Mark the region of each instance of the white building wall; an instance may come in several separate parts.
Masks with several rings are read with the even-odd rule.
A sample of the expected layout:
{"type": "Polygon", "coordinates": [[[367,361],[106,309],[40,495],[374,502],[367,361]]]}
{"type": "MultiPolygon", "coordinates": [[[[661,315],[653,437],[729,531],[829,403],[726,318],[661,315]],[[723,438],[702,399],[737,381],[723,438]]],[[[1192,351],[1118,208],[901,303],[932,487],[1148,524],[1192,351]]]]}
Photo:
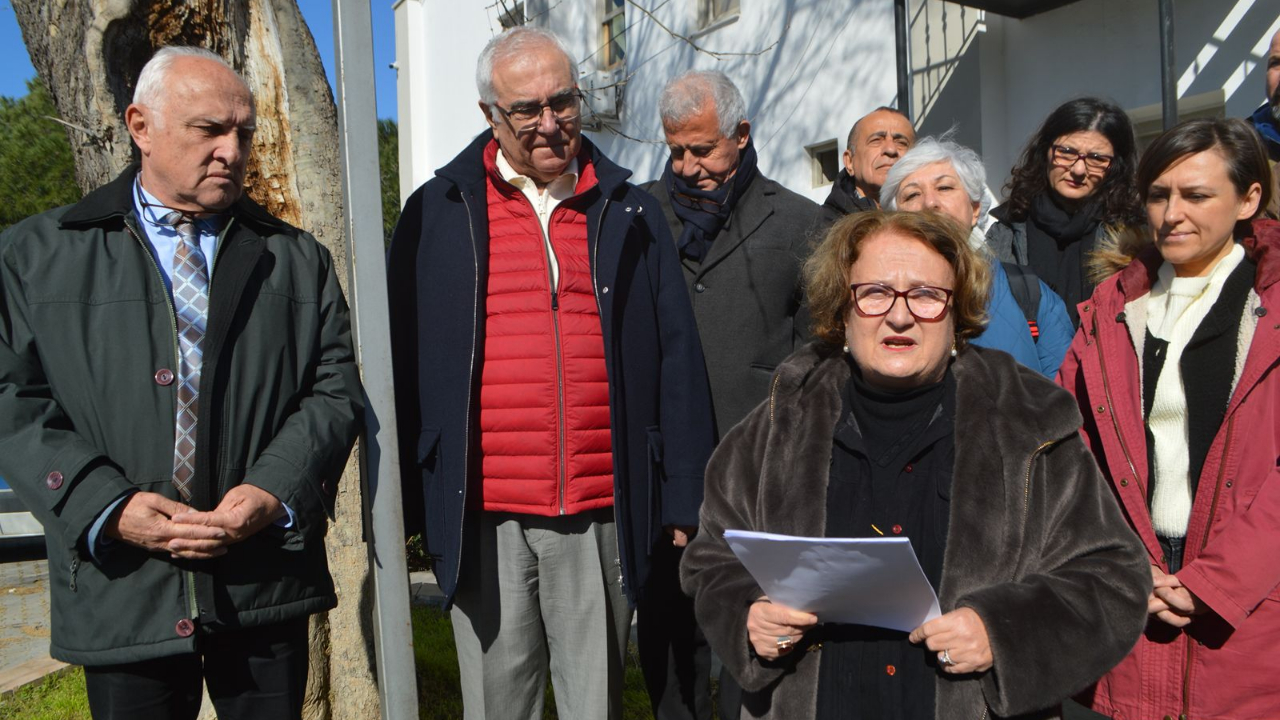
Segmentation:
{"type": "MultiPolygon", "coordinates": [[[[628,3],[626,88],[617,130],[587,133],[616,162],[633,170],[636,182],[658,178],[666,159],[656,101],[665,80],[688,68],[722,69],[739,85],[745,97],[764,174],[820,202],[830,186],[814,188],[807,147],[834,138],[842,148],[852,121],[877,105],[896,104],[893,0],[741,0],[740,15],[699,34],[694,0],[636,0],[655,11],[651,19],[628,3]],[[712,57],[671,33],[688,36],[704,51],[750,54],[712,57]]],[[[1161,102],[1157,4],[1149,0],[1086,0],[1021,21],[978,12],[938,0],[912,0],[913,104],[929,113],[915,122],[924,135],[956,127],[958,140],[974,147],[986,160],[990,183],[997,195],[1024,142],[1051,110],[1066,99],[1087,94],[1107,96],[1129,111],[1161,102]]],[[[397,8],[397,58],[400,69],[402,196],[407,196],[485,127],[475,106],[474,61],[485,41],[500,29],[495,4],[487,0],[401,0],[397,8]]],[[[1246,117],[1262,101],[1267,43],[1280,24],[1280,0],[1178,0],[1175,6],[1175,50],[1181,96],[1203,98],[1218,92],[1227,116],[1246,117]]],[[[532,23],[553,30],[566,41],[586,72],[598,65],[602,0],[528,0],[526,11],[532,23]]]]}

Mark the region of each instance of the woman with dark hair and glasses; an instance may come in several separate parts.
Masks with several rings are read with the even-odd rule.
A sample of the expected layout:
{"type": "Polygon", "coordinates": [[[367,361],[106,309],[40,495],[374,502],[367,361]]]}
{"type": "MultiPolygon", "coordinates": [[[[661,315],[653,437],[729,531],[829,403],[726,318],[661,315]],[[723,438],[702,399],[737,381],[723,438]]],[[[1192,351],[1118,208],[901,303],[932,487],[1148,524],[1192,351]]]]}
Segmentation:
{"type": "Polygon", "coordinates": [[[984,327],[991,266],[967,241],[969,230],[938,212],[896,213],[875,211],[846,217],[834,226],[805,266],[815,339],[778,366],[768,398],[724,437],[708,465],[700,528],[681,563],[683,588],[693,596],[700,628],[743,689],[743,717],[858,720],[1005,717],[1056,718],[1061,700],[1090,684],[1122,658],[1142,630],[1151,581],[1138,540],[1128,528],[1078,431],[1081,419],[1070,395],[1005,354],[969,343],[984,327]],[[936,589],[943,614],[908,633],[850,624],[824,624],[813,614],[771,602],[727,545],[724,530],[743,529],[803,536],[909,538],[924,574],[936,589]]]}
{"type": "Polygon", "coordinates": [[[1097,98],[1079,98],[1057,107],[1027,143],[1006,185],[1007,201],[990,213],[997,221],[988,231],[988,242],[999,260],[1027,266],[1063,299],[1074,324],[1079,325],[1077,304],[1090,296],[1095,287],[1084,269],[1086,257],[1108,232],[1142,221],[1133,178],[1137,157],[1133,130],[1127,115],[1117,106],[1097,98]]]}
{"type": "Polygon", "coordinates": [[[1273,718],[1280,715],[1280,686],[1268,661],[1280,634],[1280,338],[1280,223],[1257,219],[1273,187],[1265,151],[1253,130],[1241,120],[1196,120],[1179,125],[1158,138],[1143,155],[1136,177],[1150,227],[1142,244],[1108,253],[1118,269],[1081,308],[1081,326],[1059,374],[1059,382],[1076,395],[1085,420],[1083,431],[1132,527],[1143,542],[1154,583],[1146,632],[1132,653],[1084,697],[1099,711],[1117,718],[1273,718]]]}

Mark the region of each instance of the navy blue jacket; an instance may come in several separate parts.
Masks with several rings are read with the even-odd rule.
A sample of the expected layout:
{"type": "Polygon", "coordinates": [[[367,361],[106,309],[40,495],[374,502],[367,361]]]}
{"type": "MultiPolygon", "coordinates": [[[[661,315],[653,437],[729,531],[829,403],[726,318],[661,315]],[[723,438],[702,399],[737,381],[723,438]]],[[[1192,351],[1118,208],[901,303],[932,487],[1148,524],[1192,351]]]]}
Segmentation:
{"type": "MultiPolygon", "coordinates": [[[[633,603],[647,576],[650,551],[668,524],[696,526],[703,493],[703,473],[715,441],[710,395],[698,334],[676,249],[656,200],[626,181],[630,173],[611,162],[584,138],[582,156],[594,166],[598,184],[574,203],[586,214],[593,281],[601,319],[609,384],[617,530],[624,585],[633,603]]],[[[489,249],[484,149],[493,137],[488,130],[411,196],[398,223],[389,253],[388,269],[391,333],[407,532],[423,531],[426,550],[448,604],[457,588],[467,498],[479,492],[478,399],[484,348],[489,249]]]]}

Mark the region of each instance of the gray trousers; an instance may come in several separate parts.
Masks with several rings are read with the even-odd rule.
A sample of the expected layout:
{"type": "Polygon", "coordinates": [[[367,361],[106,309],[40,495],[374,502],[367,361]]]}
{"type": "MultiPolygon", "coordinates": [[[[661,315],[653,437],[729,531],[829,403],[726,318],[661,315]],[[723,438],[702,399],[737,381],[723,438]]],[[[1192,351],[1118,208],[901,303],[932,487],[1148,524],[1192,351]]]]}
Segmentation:
{"type": "Polygon", "coordinates": [[[469,512],[464,536],[462,569],[451,617],[458,652],[465,720],[541,720],[548,669],[560,720],[621,720],[623,672],[631,615],[623,591],[613,509],[603,509],[570,516],[546,517],[511,513],[469,512]]]}

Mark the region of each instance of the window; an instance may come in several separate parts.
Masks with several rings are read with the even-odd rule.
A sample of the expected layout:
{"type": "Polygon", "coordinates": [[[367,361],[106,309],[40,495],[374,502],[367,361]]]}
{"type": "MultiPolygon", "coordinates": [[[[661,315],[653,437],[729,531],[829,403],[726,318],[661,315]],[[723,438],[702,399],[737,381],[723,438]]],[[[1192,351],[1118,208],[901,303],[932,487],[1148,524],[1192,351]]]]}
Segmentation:
{"type": "Polygon", "coordinates": [[[604,0],[604,12],[602,24],[603,67],[610,68],[621,65],[625,62],[626,49],[625,24],[625,5],[628,0],[604,0]]]}
{"type": "Polygon", "coordinates": [[[498,0],[497,7],[500,14],[499,22],[503,30],[523,25],[527,22],[525,4],[524,0],[498,0]]]}
{"type": "Polygon", "coordinates": [[[723,19],[739,14],[740,8],[740,0],[698,0],[698,28],[705,28],[723,19]]]}
{"type": "Polygon", "coordinates": [[[820,187],[832,184],[838,175],[840,167],[839,163],[840,157],[838,141],[833,139],[806,148],[812,169],[812,187],[820,187]]]}

